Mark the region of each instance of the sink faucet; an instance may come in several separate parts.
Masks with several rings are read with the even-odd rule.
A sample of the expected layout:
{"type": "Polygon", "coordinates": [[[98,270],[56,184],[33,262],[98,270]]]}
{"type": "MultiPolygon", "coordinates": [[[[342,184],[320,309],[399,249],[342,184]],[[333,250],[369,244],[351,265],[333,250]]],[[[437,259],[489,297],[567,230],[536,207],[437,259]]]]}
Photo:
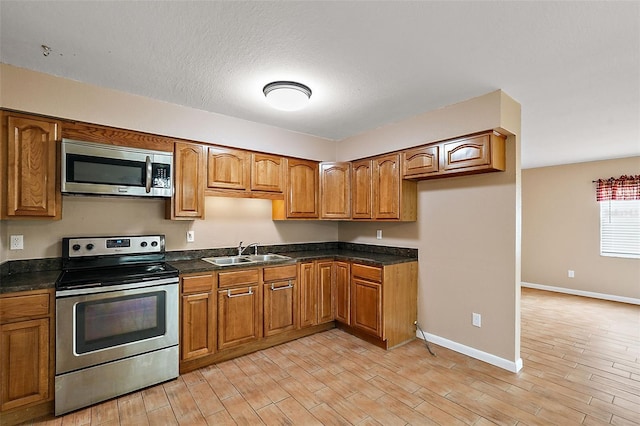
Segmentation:
{"type": "Polygon", "coordinates": [[[238,255],[242,255],[246,249],[251,248],[249,247],[254,247],[254,254],[258,255],[258,247],[259,243],[255,242],[250,244],[245,247],[242,246],[242,240],[239,244],[238,249],[238,255]]]}

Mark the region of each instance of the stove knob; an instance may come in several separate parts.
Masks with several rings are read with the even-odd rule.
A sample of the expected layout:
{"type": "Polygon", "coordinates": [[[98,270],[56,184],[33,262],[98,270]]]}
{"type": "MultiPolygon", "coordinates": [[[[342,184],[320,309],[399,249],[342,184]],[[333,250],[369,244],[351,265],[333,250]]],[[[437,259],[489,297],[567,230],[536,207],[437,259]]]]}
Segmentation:
{"type": "Polygon", "coordinates": [[[158,244],[158,242],[156,241],[154,241],[151,243],[152,247],[156,247],[158,244]]]}
{"type": "Polygon", "coordinates": [[[141,247],[145,247],[147,246],[147,242],[145,241],[141,242],[141,247]]]}
{"type": "Polygon", "coordinates": [[[72,247],[73,250],[76,251],[80,250],[81,248],[82,247],[78,244],[74,244],[72,247]]]}
{"type": "Polygon", "coordinates": [[[86,245],[86,249],[88,250],[92,250],[94,248],[94,244],[90,243],[86,245]]]}

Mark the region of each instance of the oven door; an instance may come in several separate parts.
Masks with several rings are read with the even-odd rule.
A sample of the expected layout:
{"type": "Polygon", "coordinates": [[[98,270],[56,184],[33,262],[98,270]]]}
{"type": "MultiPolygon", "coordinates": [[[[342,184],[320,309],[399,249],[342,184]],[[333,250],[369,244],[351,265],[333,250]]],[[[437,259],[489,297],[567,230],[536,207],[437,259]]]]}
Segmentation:
{"type": "Polygon", "coordinates": [[[139,284],[132,284],[110,287],[98,293],[92,287],[89,294],[61,296],[56,294],[56,375],[176,345],[178,344],[178,286],[176,277],[175,283],[154,285],[153,281],[139,284]]]}

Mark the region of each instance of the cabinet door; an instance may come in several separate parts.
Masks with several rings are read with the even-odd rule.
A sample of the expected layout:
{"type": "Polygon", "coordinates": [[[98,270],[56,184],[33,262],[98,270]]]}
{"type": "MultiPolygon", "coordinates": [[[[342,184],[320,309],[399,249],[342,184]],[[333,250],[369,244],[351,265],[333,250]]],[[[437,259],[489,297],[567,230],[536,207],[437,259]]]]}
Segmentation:
{"type": "Polygon", "coordinates": [[[335,275],[334,273],[335,281],[334,293],[335,297],[335,319],[345,324],[350,325],[350,264],[345,262],[334,262],[335,275]]]}
{"type": "Polygon", "coordinates": [[[334,305],[333,292],[334,272],[333,261],[321,261],[316,264],[317,274],[317,322],[320,324],[334,320],[334,305]]]}
{"type": "Polygon", "coordinates": [[[207,161],[207,188],[225,189],[248,190],[250,177],[249,153],[245,151],[222,148],[209,147],[207,161]]]}
{"type": "Polygon", "coordinates": [[[5,324],[0,327],[0,339],[1,391],[0,410],[4,411],[9,409],[49,399],[49,332],[50,322],[48,318],[41,319],[5,324]]]}
{"type": "Polygon", "coordinates": [[[287,183],[286,200],[287,218],[318,218],[319,167],[317,162],[304,160],[289,159],[287,162],[287,183]]]}
{"type": "Polygon", "coordinates": [[[347,219],[351,217],[351,167],[350,163],[320,163],[320,206],[321,212],[320,217],[323,219],[347,219]]]}
{"type": "Polygon", "coordinates": [[[351,192],[352,214],[353,219],[372,219],[372,165],[371,160],[352,162],[352,177],[351,192]]]}
{"type": "Polygon", "coordinates": [[[279,192],[283,192],[284,159],[273,155],[261,154],[252,154],[251,159],[251,190],[258,191],[279,192]]]}
{"type": "Polygon", "coordinates": [[[261,319],[259,287],[257,285],[247,286],[227,289],[218,291],[218,349],[220,350],[240,345],[257,340],[261,337],[261,319]]]}
{"type": "Polygon", "coordinates": [[[378,337],[382,337],[382,287],[380,283],[376,283],[356,277],[352,277],[352,283],[351,294],[352,300],[351,325],[360,330],[378,337]]]}
{"type": "Polygon", "coordinates": [[[439,147],[436,145],[431,145],[407,150],[402,153],[402,174],[403,178],[423,177],[425,175],[439,172],[439,147]]]}
{"type": "Polygon", "coordinates": [[[57,169],[57,141],[60,124],[56,121],[52,121],[40,118],[31,118],[19,116],[7,116],[7,134],[2,136],[6,143],[2,156],[6,155],[7,166],[6,198],[2,216],[10,218],[21,217],[61,218],[61,195],[58,183],[60,178],[57,169]]]}
{"type": "Polygon", "coordinates": [[[490,134],[485,134],[467,138],[459,139],[443,143],[443,168],[445,171],[454,170],[486,165],[490,163],[491,156],[490,149],[490,134]]]}
{"type": "Polygon", "coordinates": [[[399,154],[376,157],[373,161],[373,219],[400,219],[400,179],[399,154]]]}
{"type": "Polygon", "coordinates": [[[214,291],[214,276],[210,273],[202,274],[181,276],[181,292],[182,296],[181,319],[181,360],[186,360],[214,353],[216,346],[216,319],[215,315],[216,307],[216,299],[214,291]]]}
{"type": "Polygon", "coordinates": [[[300,322],[300,327],[302,328],[318,324],[317,323],[317,295],[316,276],[314,264],[313,262],[305,262],[299,264],[298,280],[299,286],[299,300],[300,322]]]}
{"type": "Polygon", "coordinates": [[[186,360],[214,353],[215,349],[215,297],[211,291],[204,293],[191,294],[182,296],[182,312],[181,359],[186,360]]]}
{"type": "Polygon", "coordinates": [[[264,284],[263,290],[264,298],[264,335],[269,336],[273,335],[296,328],[295,291],[295,280],[289,279],[290,280],[277,281],[264,284]]]}
{"type": "Polygon", "coordinates": [[[205,159],[204,146],[192,143],[176,142],[174,150],[175,180],[175,193],[171,200],[173,206],[172,210],[171,219],[185,219],[204,218],[204,185],[206,177],[204,171],[205,159]]]}

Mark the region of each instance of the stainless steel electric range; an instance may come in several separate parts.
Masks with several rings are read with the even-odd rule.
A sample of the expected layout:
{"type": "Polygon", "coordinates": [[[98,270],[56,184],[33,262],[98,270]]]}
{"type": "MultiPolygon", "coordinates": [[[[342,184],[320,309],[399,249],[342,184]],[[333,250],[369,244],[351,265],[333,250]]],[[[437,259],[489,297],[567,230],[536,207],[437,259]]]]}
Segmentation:
{"type": "Polygon", "coordinates": [[[141,236],[86,237],[62,238],[63,270],[56,283],[56,347],[55,414],[58,415],[177,377],[179,366],[178,335],[179,311],[178,271],[165,262],[165,235],[145,235],[141,236]]]}

